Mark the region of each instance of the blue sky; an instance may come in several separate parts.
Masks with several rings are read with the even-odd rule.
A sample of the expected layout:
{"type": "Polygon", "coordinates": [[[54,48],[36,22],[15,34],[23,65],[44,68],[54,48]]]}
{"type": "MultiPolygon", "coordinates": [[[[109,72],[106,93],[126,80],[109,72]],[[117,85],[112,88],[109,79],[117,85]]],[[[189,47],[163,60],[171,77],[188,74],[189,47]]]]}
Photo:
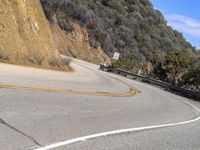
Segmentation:
{"type": "Polygon", "coordinates": [[[168,24],[178,31],[182,32],[184,36],[191,44],[199,49],[200,49],[200,0],[151,0],[155,8],[160,10],[164,15],[166,20],[167,20],[168,24]]]}

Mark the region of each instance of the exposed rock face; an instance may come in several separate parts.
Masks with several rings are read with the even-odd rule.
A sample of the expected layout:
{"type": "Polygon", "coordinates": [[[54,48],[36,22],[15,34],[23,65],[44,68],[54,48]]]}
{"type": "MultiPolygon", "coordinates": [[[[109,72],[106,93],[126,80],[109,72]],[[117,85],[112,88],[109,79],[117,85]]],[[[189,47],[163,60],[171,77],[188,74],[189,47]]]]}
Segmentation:
{"type": "Polygon", "coordinates": [[[47,66],[52,65],[59,65],[59,53],[55,45],[51,31],[51,30],[44,14],[39,0],[0,0],[0,61],[7,61],[12,63],[23,64],[34,64],[47,66]]]}
{"type": "Polygon", "coordinates": [[[74,31],[66,33],[66,31],[62,30],[57,24],[55,21],[51,26],[54,37],[54,40],[59,50],[62,54],[71,55],[74,57],[98,64],[102,62],[106,61],[109,63],[110,63],[110,59],[105,53],[100,46],[96,48],[91,47],[90,45],[89,36],[87,31],[86,28],[81,26],[77,23],[73,21],[70,21],[70,22],[73,27],[74,31]]]}

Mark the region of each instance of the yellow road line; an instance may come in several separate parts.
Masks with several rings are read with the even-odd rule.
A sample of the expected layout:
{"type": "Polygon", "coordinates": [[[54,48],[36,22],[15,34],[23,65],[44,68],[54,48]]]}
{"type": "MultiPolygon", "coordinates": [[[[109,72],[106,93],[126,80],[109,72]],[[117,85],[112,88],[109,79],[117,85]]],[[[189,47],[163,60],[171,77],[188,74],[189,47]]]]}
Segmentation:
{"type": "Polygon", "coordinates": [[[66,89],[52,88],[37,87],[31,86],[14,85],[0,85],[0,88],[13,89],[31,90],[38,91],[43,91],[59,93],[67,94],[71,94],[88,95],[104,96],[119,97],[128,97],[135,96],[140,93],[139,92],[137,89],[133,88],[131,88],[129,92],[125,93],[109,92],[105,92],[87,91],[89,92],[85,91],[82,91],[66,89]]]}
{"type": "Polygon", "coordinates": [[[40,87],[28,86],[20,85],[4,84],[6,85],[0,84],[0,88],[13,89],[29,90],[38,91],[43,91],[59,93],[68,94],[88,95],[102,96],[119,97],[130,97],[138,95],[140,92],[139,90],[134,87],[130,84],[117,78],[113,77],[109,75],[108,76],[110,77],[121,82],[127,86],[129,87],[129,92],[112,92],[94,91],[83,91],[67,89],[54,88],[40,87]]]}

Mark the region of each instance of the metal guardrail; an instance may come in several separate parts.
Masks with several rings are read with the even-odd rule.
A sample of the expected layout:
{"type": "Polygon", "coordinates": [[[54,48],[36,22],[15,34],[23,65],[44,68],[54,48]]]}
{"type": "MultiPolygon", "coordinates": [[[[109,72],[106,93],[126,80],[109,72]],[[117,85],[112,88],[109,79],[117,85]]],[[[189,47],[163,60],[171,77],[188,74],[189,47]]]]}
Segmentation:
{"type": "Polygon", "coordinates": [[[102,65],[100,69],[105,71],[112,72],[116,74],[120,74],[127,77],[128,75],[131,78],[138,80],[141,80],[143,82],[147,82],[153,85],[154,85],[164,88],[164,89],[177,94],[190,98],[200,101],[200,92],[196,92],[186,89],[173,85],[169,83],[165,82],[155,79],[145,76],[135,74],[129,71],[117,68],[106,67],[102,65]]]}

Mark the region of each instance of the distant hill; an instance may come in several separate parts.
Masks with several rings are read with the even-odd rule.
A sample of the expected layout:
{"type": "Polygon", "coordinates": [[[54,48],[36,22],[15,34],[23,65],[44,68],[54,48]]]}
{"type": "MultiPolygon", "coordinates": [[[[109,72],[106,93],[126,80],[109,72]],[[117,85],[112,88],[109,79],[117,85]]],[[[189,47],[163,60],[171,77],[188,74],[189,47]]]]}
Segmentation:
{"type": "Polygon", "coordinates": [[[186,50],[192,52],[196,49],[192,47],[190,43],[185,40],[181,33],[178,32],[169,27],[160,11],[154,9],[150,1],[148,0],[41,0],[45,13],[48,19],[51,23],[56,21],[60,27],[62,29],[66,31],[66,34],[68,34],[74,30],[71,20],[78,22],[82,26],[86,28],[89,34],[89,40],[91,47],[96,48],[99,46],[103,49],[106,54],[110,56],[115,52],[120,52],[122,55],[122,57],[127,57],[142,62],[150,61],[151,56],[158,52],[162,57],[167,51],[180,50],[186,50]]]}

